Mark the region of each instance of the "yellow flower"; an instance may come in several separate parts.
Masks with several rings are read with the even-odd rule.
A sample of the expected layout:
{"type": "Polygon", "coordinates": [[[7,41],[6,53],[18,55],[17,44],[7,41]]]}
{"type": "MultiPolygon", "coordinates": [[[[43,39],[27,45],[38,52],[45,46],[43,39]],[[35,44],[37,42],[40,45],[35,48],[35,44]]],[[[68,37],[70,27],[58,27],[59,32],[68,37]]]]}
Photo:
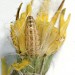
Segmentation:
{"type": "MultiPolygon", "coordinates": [[[[41,6],[37,16],[35,20],[34,20],[36,24],[35,23],[36,27],[35,29],[37,29],[38,35],[35,36],[34,34],[35,38],[37,38],[38,36],[39,40],[37,40],[41,43],[39,44],[39,48],[38,52],[35,48],[33,51],[33,49],[30,51],[29,52],[33,54],[31,55],[35,55],[33,53],[42,55],[47,54],[45,55],[50,55],[56,52],[58,49],[63,43],[65,39],[66,35],[66,31],[68,24],[70,20],[70,13],[66,21],[64,20],[65,10],[66,9],[62,9],[63,5],[65,0],[63,0],[60,6],[57,11],[52,18],[50,22],[48,19],[49,3],[50,0],[44,0],[42,6],[41,6]],[[55,24],[57,20],[59,15],[60,15],[59,24],[59,28],[57,28],[56,29],[55,24]]],[[[26,21],[29,15],[30,16],[31,16],[32,8],[32,2],[33,0],[27,5],[27,7],[26,11],[22,13],[20,17],[19,18],[19,14],[22,4],[21,2],[21,6],[20,4],[17,14],[15,23],[12,25],[11,26],[11,37],[14,45],[16,49],[17,53],[22,54],[27,53],[28,51],[26,47],[26,42],[27,40],[30,44],[32,43],[28,40],[25,39],[27,38],[25,34],[26,34],[27,31],[25,30],[26,26],[26,21]]],[[[35,42],[37,45],[37,41],[35,40],[32,41],[35,42]]],[[[29,47],[31,47],[30,45],[29,47]]]]}

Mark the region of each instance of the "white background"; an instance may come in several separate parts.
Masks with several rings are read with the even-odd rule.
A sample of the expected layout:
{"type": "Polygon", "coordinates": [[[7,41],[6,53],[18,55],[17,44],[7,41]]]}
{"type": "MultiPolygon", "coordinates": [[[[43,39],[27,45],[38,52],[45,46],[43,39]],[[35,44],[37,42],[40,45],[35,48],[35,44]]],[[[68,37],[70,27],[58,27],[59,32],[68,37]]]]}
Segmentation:
{"type": "MultiPolygon", "coordinates": [[[[75,0],[66,0],[64,6],[65,7],[67,8],[66,14],[65,18],[70,12],[71,14],[71,20],[68,27],[67,31],[67,35],[66,40],[64,44],[60,50],[56,53],[52,61],[51,66],[47,74],[48,75],[75,75],[75,0]]],[[[25,10],[27,3],[28,5],[29,0],[0,0],[0,58],[8,53],[14,52],[14,49],[11,42],[10,37],[10,22],[14,21],[15,19],[16,12],[18,7],[21,2],[23,2],[24,3],[22,8],[21,12],[25,10]]],[[[60,4],[62,0],[51,0],[50,7],[50,18],[51,18],[56,10],[60,4]]],[[[35,9],[35,12],[38,11],[38,7],[40,4],[41,0],[35,0],[34,5],[36,6],[32,8],[35,9]]],[[[1,67],[1,63],[0,65],[1,67]]]]}

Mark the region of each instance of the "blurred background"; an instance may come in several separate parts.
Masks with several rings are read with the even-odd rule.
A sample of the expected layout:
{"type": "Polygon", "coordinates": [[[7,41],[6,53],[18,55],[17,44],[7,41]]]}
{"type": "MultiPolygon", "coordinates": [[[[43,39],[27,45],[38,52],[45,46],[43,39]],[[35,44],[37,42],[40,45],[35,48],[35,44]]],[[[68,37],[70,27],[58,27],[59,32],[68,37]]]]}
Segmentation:
{"type": "MultiPolygon", "coordinates": [[[[74,26],[75,22],[75,0],[65,0],[64,8],[65,6],[66,10],[65,20],[70,12],[71,14],[71,20],[68,27],[67,31],[67,35],[65,43],[63,45],[55,55],[53,59],[49,70],[47,74],[45,75],[75,75],[75,24],[74,26]]],[[[8,53],[12,53],[15,52],[15,48],[13,46],[10,35],[10,23],[15,21],[15,18],[18,7],[21,2],[23,2],[23,4],[20,14],[24,11],[25,11],[27,4],[31,1],[29,0],[0,0],[0,58],[8,54],[8,53]]],[[[51,0],[50,3],[49,19],[51,19],[54,14],[58,8],[60,4],[63,1],[61,0],[51,0]]],[[[32,15],[33,13],[35,18],[36,16],[36,15],[43,0],[34,0],[33,6],[33,10],[32,15]]],[[[1,75],[1,62],[0,64],[0,75],[1,75]]],[[[56,24],[57,26],[58,24],[58,20],[56,24]]]]}

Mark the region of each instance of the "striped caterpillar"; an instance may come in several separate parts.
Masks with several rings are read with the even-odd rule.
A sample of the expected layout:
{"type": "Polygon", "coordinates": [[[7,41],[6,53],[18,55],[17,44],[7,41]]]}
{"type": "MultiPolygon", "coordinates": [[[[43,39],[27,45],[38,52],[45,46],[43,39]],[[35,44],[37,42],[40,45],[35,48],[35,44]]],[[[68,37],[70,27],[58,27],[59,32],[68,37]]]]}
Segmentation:
{"type": "Polygon", "coordinates": [[[25,44],[27,52],[27,53],[33,55],[31,54],[35,55],[39,49],[40,45],[40,41],[38,31],[36,27],[36,24],[34,18],[32,16],[28,16],[26,21],[25,34],[25,42],[26,40],[25,44]]]}

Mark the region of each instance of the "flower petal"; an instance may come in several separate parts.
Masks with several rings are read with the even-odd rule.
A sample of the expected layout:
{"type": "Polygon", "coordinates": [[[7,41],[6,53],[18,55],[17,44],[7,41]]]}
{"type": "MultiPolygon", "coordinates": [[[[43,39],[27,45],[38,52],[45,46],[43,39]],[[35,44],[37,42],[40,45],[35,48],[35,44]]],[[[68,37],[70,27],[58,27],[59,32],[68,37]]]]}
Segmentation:
{"type": "MultiPolygon", "coordinates": [[[[14,26],[11,25],[11,36],[12,40],[14,43],[15,47],[17,50],[17,52],[25,53],[26,52],[25,45],[25,31],[24,33],[25,27],[25,21],[27,16],[31,15],[32,7],[31,8],[31,4],[30,2],[27,6],[26,12],[22,13],[20,18],[14,23],[14,26]]],[[[20,6],[19,9],[21,6],[20,4],[20,6]]]]}
{"type": "Polygon", "coordinates": [[[48,17],[49,9],[50,0],[43,0],[43,4],[41,6],[37,16],[36,20],[40,20],[44,22],[45,21],[49,22],[48,21],[48,17]]]}

